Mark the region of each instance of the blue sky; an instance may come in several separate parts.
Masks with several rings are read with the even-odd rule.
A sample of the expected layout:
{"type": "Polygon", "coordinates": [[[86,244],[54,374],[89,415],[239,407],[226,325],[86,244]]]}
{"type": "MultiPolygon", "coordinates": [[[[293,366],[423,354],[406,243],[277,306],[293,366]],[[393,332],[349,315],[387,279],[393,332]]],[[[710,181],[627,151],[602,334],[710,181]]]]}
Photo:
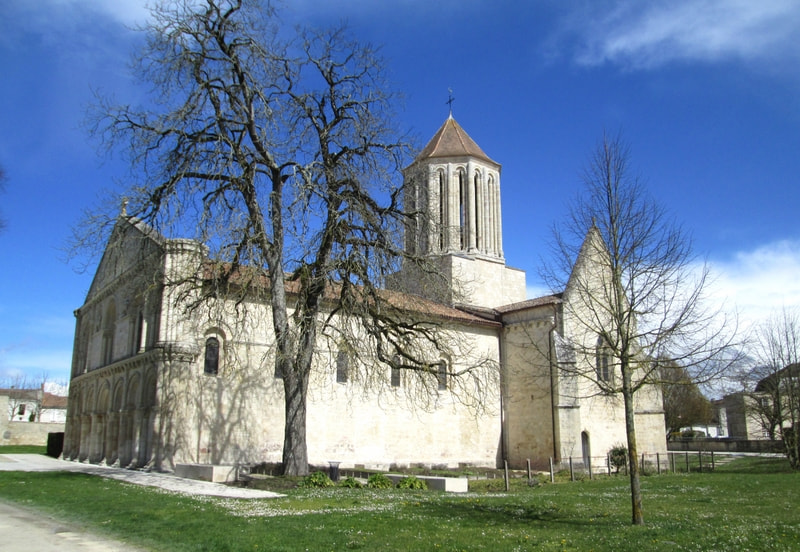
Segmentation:
{"type": "MultiPolygon", "coordinates": [[[[490,157],[501,163],[505,257],[509,265],[527,270],[530,295],[543,292],[537,270],[547,254],[552,225],[564,215],[566,204],[580,189],[579,171],[605,129],[622,131],[631,148],[633,164],[651,192],[693,236],[696,253],[710,264],[715,277],[711,299],[739,312],[743,325],[763,319],[775,308],[800,305],[800,45],[800,3],[793,0],[552,1],[474,0],[347,0],[329,1],[298,0],[285,3],[283,21],[327,25],[346,21],[358,39],[382,45],[389,75],[406,100],[397,109],[400,124],[417,135],[422,146],[447,117],[448,88],[453,90],[455,118],[490,157]]],[[[135,103],[145,97],[126,64],[139,36],[129,28],[147,16],[143,0],[6,0],[0,22],[0,162],[9,177],[0,204],[7,228],[0,236],[3,265],[0,281],[0,377],[21,372],[63,380],[68,377],[74,326],[73,310],[82,304],[92,276],[65,262],[61,250],[84,210],[95,206],[104,191],[129,172],[117,158],[103,156],[81,126],[95,88],[135,103]]]]}

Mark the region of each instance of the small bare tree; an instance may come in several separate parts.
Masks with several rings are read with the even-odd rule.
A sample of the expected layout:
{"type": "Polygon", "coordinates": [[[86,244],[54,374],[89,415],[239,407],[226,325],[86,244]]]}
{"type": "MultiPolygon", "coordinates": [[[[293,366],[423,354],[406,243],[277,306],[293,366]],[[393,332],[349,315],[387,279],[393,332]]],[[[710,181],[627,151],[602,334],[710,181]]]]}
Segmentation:
{"type": "MultiPolygon", "coordinates": [[[[139,110],[100,99],[94,128],[110,147],[126,146],[138,182],[125,192],[128,212],[168,235],[191,237],[208,245],[213,264],[204,268],[205,284],[193,287],[202,300],[221,295],[238,300],[256,297],[270,306],[270,330],[275,336],[275,371],[284,381],[286,420],[282,464],[286,474],[307,474],[306,407],[309,378],[319,338],[324,335],[351,342],[350,350],[363,350],[365,342],[384,368],[408,369],[436,381],[439,358],[455,355],[435,318],[408,317],[409,307],[385,289],[386,280],[405,262],[420,266],[428,262],[402,249],[403,228],[409,217],[401,205],[400,168],[407,162],[410,149],[392,123],[392,104],[396,98],[384,81],[381,59],[374,48],[351,41],[342,28],[325,31],[300,30],[289,40],[270,4],[257,0],[168,1],[156,6],[146,30],[147,40],[133,67],[153,88],[154,104],[139,110]]],[[[470,368],[448,375],[470,377],[470,368]]]]}
{"type": "Polygon", "coordinates": [[[576,325],[573,338],[562,345],[579,361],[561,368],[593,383],[598,393],[621,395],[624,405],[633,524],[644,524],[636,443],[634,399],[637,393],[661,382],[660,358],[685,366],[694,381],[709,379],[730,364],[732,335],[724,332],[715,311],[706,310],[703,302],[708,276],[707,268],[697,266],[691,252],[691,240],[648,195],[639,179],[631,171],[629,150],[621,138],[604,135],[582,173],[584,191],[571,206],[568,221],[554,229],[555,264],[545,267],[543,275],[555,291],[565,290],[571,299],[565,308],[576,325]],[[576,263],[591,262],[591,270],[578,270],[576,263]]]}
{"type": "Polygon", "coordinates": [[[773,439],[779,436],[783,441],[786,455],[793,469],[800,470],[800,440],[797,433],[800,429],[800,310],[785,308],[762,323],[756,330],[755,341],[759,363],[748,375],[746,388],[749,400],[749,407],[756,422],[760,424],[773,439]]]}

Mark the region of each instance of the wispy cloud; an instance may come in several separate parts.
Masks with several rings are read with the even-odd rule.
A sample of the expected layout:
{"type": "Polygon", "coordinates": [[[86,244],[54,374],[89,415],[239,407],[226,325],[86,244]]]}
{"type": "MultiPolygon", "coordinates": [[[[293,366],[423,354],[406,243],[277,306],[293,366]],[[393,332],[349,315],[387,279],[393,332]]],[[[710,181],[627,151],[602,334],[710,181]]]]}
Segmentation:
{"type": "Polygon", "coordinates": [[[698,61],[711,62],[734,59],[761,64],[800,59],[800,4],[794,0],[679,0],[648,2],[637,0],[615,0],[581,5],[581,9],[570,11],[563,17],[561,31],[557,33],[559,44],[563,46],[567,37],[577,41],[573,54],[575,61],[585,65],[598,65],[609,62],[635,68],[648,68],[675,61],[698,61]]]}
{"type": "Polygon", "coordinates": [[[715,277],[710,287],[711,297],[714,301],[724,302],[727,308],[735,309],[739,314],[741,328],[746,328],[764,321],[778,310],[784,307],[800,305],[800,241],[780,241],[761,246],[753,250],[739,252],[729,259],[718,260],[711,263],[712,273],[715,277]]]}
{"type": "Polygon", "coordinates": [[[65,380],[69,378],[72,356],[72,350],[33,350],[21,348],[15,348],[10,350],[0,350],[0,380],[22,376],[30,378],[35,378],[47,373],[48,379],[56,381],[65,380]]]}

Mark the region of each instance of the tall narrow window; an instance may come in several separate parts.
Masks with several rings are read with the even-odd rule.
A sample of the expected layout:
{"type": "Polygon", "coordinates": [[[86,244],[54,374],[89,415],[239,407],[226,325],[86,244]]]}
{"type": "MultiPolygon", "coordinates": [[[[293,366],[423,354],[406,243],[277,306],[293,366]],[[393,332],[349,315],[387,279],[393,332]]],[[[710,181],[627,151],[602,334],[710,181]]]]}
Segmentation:
{"type": "Polygon", "coordinates": [[[102,359],[104,366],[112,363],[114,359],[114,341],[116,318],[116,309],[113,301],[108,304],[102,323],[103,330],[102,339],[102,359]]]}
{"type": "Polygon", "coordinates": [[[467,229],[467,193],[466,184],[464,180],[464,175],[463,171],[458,171],[459,193],[459,225],[460,245],[460,249],[463,250],[466,248],[468,242],[467,229]]]}
{"type": "Polygon", "coordinates": [[[143,340],[145,324],[144,319],[144,315],[142,311],[139,311],[137,318],[136,324],[135,337],[135,345],[134,354],[145,349],[143,340]]]}
{"type": "Polygon", "coordinates": [[[476,171],[474,178],[474,185],[473,194],[474,206],[475,228],[475,247],[482,251],[482,243],[483,237],[481,232],[482,216],[482,211],[479,202],[483,194],[479,193],[480,187],[480,174],[476,171]]]}
{"type": "Polygon", "coordinates": [[[349,375],[349,356],[346,351],[340,350],[337,355],[336,364],[336,379],[337,383],[347,383],[349,375]]]}
{"type": "Polygon", "coordinates": [[[442,361],[437,365],[436,372],[438,383],[438,390],[446,390],[448,385],[447,363],[444,361],[442,361]]]}
{"type": "Polygon", "coordinates": [[[438,231],[439,241],[439,250],[442,251],[446,250],[447,246],[446,231],[447,233],[447,197],[444,172],[440,170],[438,173],[439,187],[439,227],[438,231]]]}
{"type": "Polygon", "coordinates": [[[597,343],[596,354],[596,374],[599,382],[610,382],[612,377],[611,356],[609,350],[604,341],[600,338],[597,343]]]}
{"type": "Polygon", "coordinates": [[[207,339],[205,344],[204,367],[204,373],[207,375],[217,376],[219,369],[219,356],[220,344],[218,339],[212,336],[207,339]]]}

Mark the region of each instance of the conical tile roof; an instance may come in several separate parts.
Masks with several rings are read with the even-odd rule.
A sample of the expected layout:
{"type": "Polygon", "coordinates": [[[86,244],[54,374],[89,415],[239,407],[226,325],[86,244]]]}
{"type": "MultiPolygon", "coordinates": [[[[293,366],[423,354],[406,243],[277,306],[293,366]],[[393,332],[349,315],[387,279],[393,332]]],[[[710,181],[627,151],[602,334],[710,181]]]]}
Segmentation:
{"type": "Polygon", "coordinates": [[[430,158],[456,157],[471,156],[489,162],[499,167],[499,164],[490,158],[485,153],[454,119],[450,116],[444,123],[414,161],[421,161],[430,158]]]}

